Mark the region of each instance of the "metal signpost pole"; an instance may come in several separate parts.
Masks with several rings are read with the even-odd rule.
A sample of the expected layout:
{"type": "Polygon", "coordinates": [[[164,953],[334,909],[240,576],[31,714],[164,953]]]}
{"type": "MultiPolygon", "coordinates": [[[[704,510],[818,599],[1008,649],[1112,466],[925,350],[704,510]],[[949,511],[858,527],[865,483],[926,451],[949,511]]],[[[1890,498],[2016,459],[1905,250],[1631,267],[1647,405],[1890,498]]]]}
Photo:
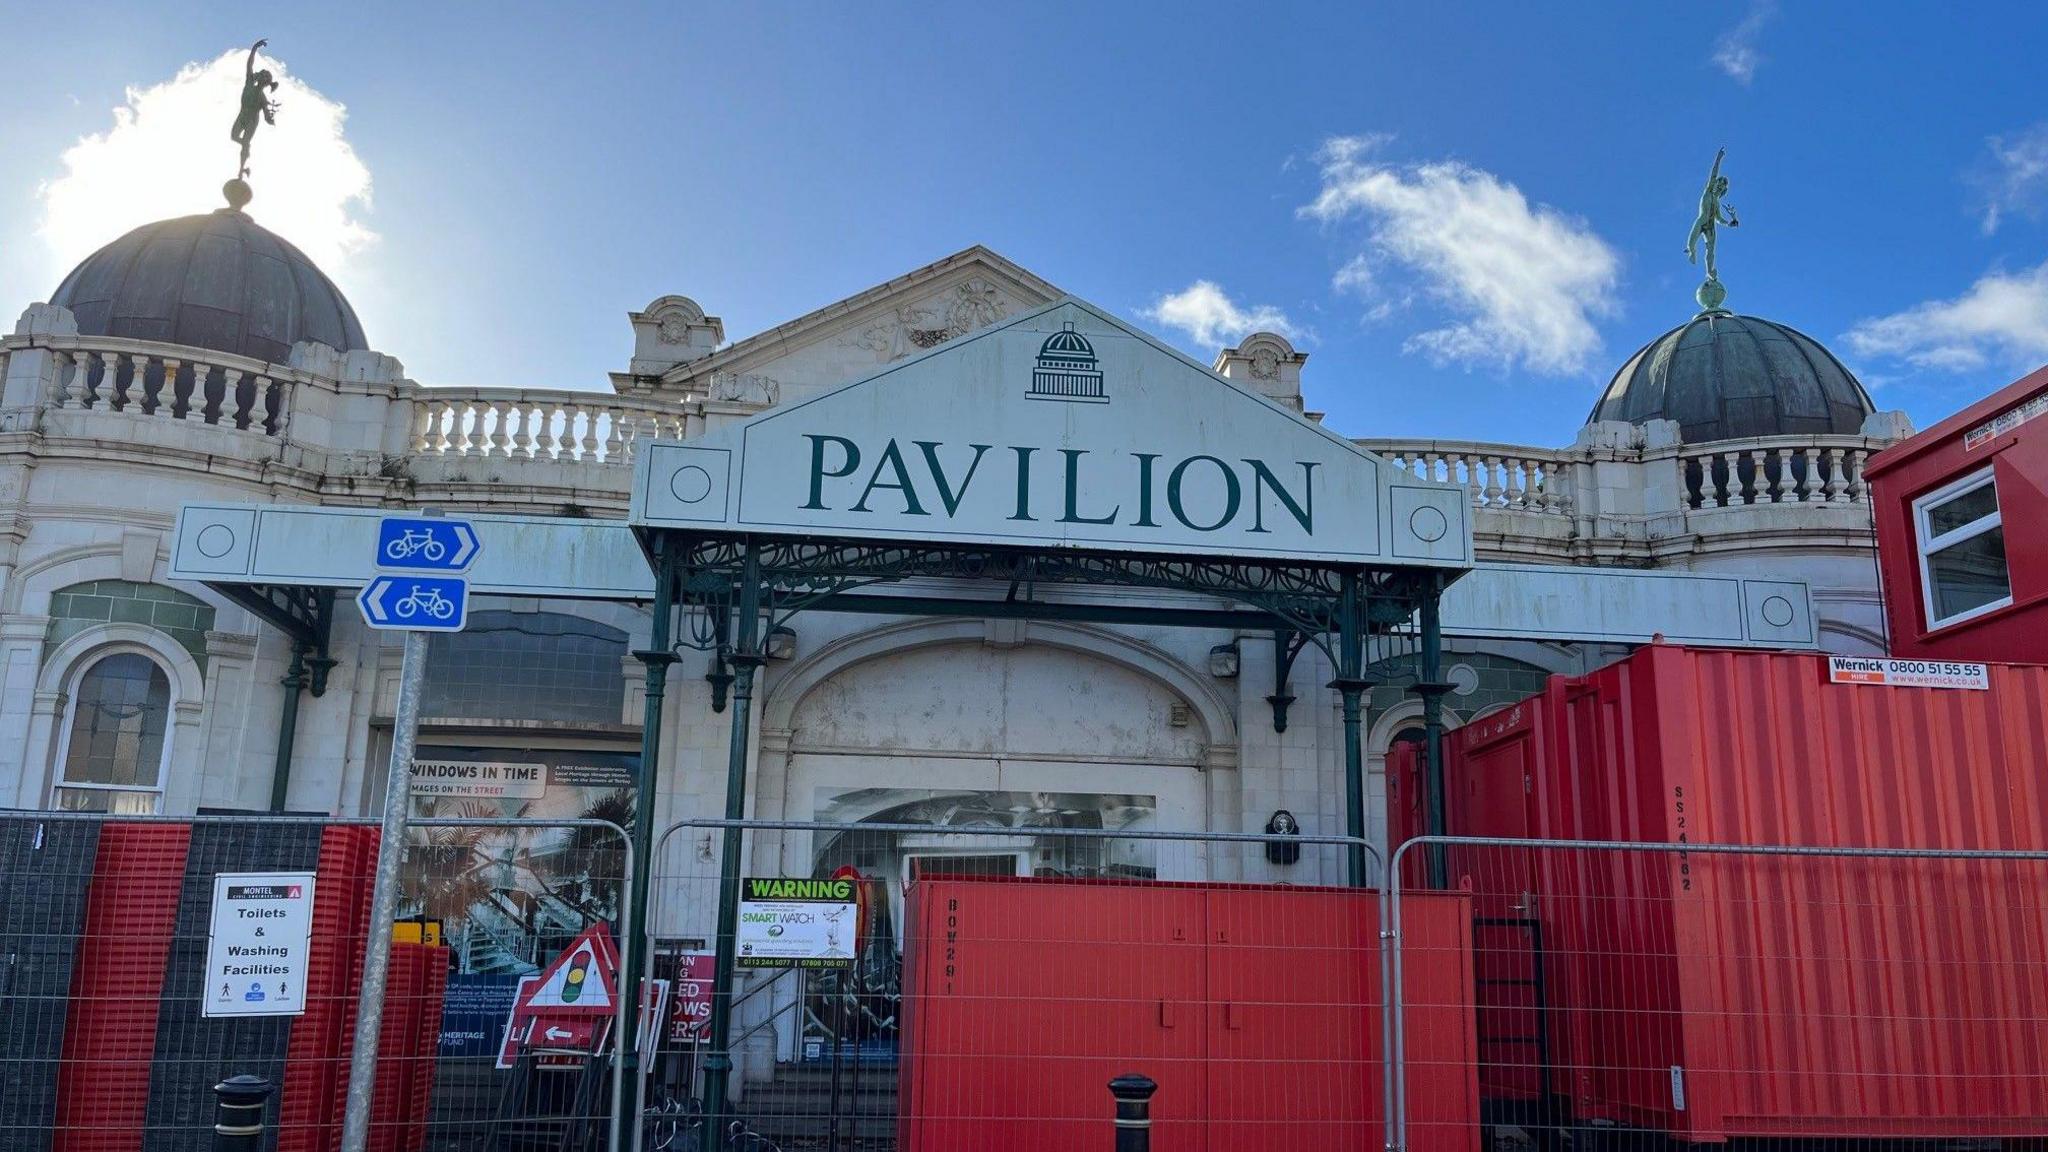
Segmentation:
{"type": "Polygon", "coordinates": [[[368,582],[356,599],[368,628],[404,630],[403,655],[362,979],[360,984],[341,1152],[365,1152],[375,1086],[378,1050],[410,796],[410,769],[415,757],[418,719],[428,656],[428,631],[459,632],[467,621],[468,584],[459,574],[473,561],[477,551],[474,529],[466,522],[443,520],[438,510],[428,509],[419,518],[387,517],[380,521],[373,563],[385,571],[368,582]]]}
{"type": "Polygon", "coordinates": [[[341,1152],[364,1152],[371,1111],[389,957],[398,893],[398,875],[410,793],[410,766],[414,758],[419,705],[427,658],[427,633],[407,631],[405,638],[393,744],[390,758],[370,916],[370,928],[359,995],[341,1152]]]}
{"type": "MultiPolygon", "coordinates": [[[[729,1046],[736,963],[736,942],[743,830],[735,823],[725,827],[721,857],[713,999],[705,1066],[705,1131],[722,1140],[732,1062],[729,1046]]],[[[746,772],[752,695],[756,670],[765,660],[758,648],[760,597],[759,545],[749,540],[737,599],[736,642],[731,661],[735,665],[725,819],[736,822],[744,819],[746,772]]]]}

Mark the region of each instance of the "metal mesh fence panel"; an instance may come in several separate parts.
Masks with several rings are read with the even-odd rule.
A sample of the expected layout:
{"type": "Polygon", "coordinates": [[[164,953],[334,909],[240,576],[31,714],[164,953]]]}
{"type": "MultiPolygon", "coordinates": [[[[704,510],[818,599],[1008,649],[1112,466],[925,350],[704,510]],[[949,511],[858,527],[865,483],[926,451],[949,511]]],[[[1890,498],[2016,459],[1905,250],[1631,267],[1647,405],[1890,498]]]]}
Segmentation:
{"type": "MultiPolygon", "coordinates": [[[[0,814],[0,1036],[0,1148],[10,1152],[131,1152],[212,1148],[216,1084],[238,1074],[260,1077],[273,1087],[265,1113],[265,1152],[324,1152],[339,1145],[366,937],[378,830],[369,822],[280,817],[150,818],[74,813],[0,814]]],[[[623,832],[602,822],[415,821],[401,873],[401,931],[391,950],[368,1145],[377,1152],[528,1147],[534,1134],[584,1133],[599,1148],[613,1113],[609,1055],[590,1060],[595,1095],[545,1091],[571,1072],[528,1073],[541,1088],[513,1095],[526,1059],[498,1068],[517,981],[536,972],[589,925],[614,918],[625,887],[623,832]],[[511,994],[478,995],[490,982],[513,985],[511,994]]]]}
{"type": "Polygon", "coordinates": [[[685,823],[656,841],[649,946],[706,977],[682,998],[645,1088],[644,1147],[910,1150],[1103,1148],[1114,1136],[1110,1079],[1135,1072],[1157,1083],[1150,1110],[1156,1147],[1381,1149],[1386,1138],[1381,902],[1372,890],[1248,882],[1296,873],[1341,877],[1354,850],[1379,870],[1365,846],[1331,837],[1171,834],[1074,828],[1025,812],[1012,827],[805,822],[685,823]],[[721,859],[727,835],[737,836],[741,863],[732,933],[720,941],[721,859]],[[723,1046],[707,1026],[722,995],[731,1009],[723,1046]],[[712,958],[723,942],[734,958],[730,981],[719,983],[712,958]],[[720,1094],[719,1056],[732,1060],[720,1094]]]}
{"type": "MultiPolygon", "coordinates": [[[[1429,1012],[1449,1005],[1415,974],[1470,963],[1472,1063],[1488,1145],[1509,1141],[1550,1148],[1805,1140],[2032,1142],[2048,1137],[2048,853],[1763,847],[1423,837],[1396,852],[1392,955],[1400,974],[1396,1073],[1410,1084],[1457,1074],[1429,1012]],[[1425,936],[1413,916],[1419,901],[1444,899],[1421,886],[1431,854],[1469,908],[1469,946],[1425,936]]],[[[1463,1124],[1408,1093],[1401,1145],[1421,1148],[1463,1124]]]]}

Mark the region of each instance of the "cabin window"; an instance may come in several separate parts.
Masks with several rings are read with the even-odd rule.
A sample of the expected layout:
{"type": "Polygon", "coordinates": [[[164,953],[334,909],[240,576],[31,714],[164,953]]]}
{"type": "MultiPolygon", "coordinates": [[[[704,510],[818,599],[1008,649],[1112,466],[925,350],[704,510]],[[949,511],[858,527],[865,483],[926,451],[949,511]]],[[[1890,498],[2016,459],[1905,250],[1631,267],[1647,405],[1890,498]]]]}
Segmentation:
{"type": "Polygon", "coordinates": [[[1994,473],[1988,467],[1920,498],[1913,504],[1925,611],[1930,630],[1958,623],[2009,605],[2012,599],[2005,544],[1994,473]]]}

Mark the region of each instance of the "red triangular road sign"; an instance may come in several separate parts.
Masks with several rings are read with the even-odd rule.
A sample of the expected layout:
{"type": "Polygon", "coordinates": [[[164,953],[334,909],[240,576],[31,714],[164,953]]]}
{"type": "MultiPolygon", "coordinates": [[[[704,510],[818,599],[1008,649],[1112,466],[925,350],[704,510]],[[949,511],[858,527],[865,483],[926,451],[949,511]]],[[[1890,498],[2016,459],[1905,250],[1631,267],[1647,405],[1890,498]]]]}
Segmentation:
{"type": "Polygon", "coordinates": [[[523,982],[513,1015],[584,1016],[610,1015],[617,1010],[616,993],[618,958],[606,925],[600,920],[585,930],[530,983],[523,982]]]}

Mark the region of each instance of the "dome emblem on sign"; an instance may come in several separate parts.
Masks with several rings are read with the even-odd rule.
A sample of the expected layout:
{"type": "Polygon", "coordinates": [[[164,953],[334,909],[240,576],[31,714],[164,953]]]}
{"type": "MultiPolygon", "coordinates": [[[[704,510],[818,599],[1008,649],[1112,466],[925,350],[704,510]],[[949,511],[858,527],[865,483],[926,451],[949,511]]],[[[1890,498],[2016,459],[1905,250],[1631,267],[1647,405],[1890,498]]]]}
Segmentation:
{"type": "Polygon", "coordinates": [[[1063,323],[1061,331],[1053,333],[1041,345],[1027,393],[1028,398],[1071,402],[1108,403],[1104,388],[1104,376],[1098,367],[1098,360],[1090,342],[1069,321],[1063,323]]]}

